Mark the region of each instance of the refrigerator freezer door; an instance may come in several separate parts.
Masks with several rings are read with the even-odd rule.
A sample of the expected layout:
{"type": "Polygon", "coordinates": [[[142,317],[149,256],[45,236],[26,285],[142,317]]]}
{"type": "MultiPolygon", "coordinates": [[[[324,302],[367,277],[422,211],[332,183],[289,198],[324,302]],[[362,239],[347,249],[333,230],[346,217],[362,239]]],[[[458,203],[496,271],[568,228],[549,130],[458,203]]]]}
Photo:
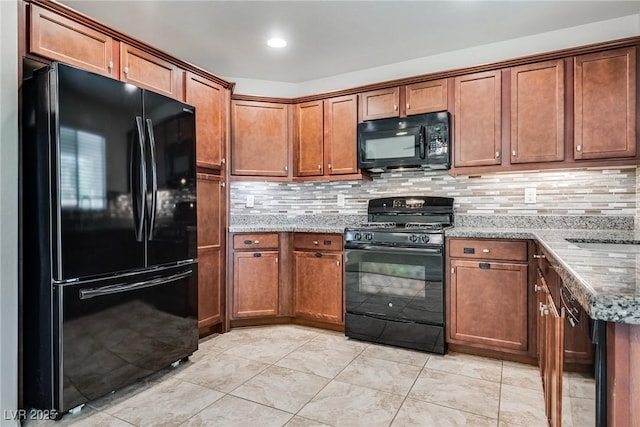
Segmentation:
{"type": "Polygon", "coordinates": [[[188,356],[197,350],[198,337],[197,322],[197,263],[158,272],[131,276],[125,281],[121,278],[95,283],[56,286],[56,306],[62,310],[61,338],[62,346],[57,385],[59,410],[65,411],[132,383],[138,379],[168,367],[171,363],[188,356]]]}
{"type": "MultiPolygon", "coordinates": [[[[140,167],[142,152],[135,118],[142,116],[142,92],[139,88],[63,65],[58,64],[58,86],[50,85],[53,100],[51,115],[58,123],[58,132],[52,129],[52,184],[54,199],[51,204],[53,217],[60,223],[52,229],[58,231],[54,239],[54,280],[65,280],[145,268],[145,240],[137,241],[135,233],[144,234],[144,230],[136,230],[141,212],[141,189],[144,178],[140,167]]],[[[49,150],[48,144],[41,144],[42,149],[49,150]]]]}
{"type": "Polygon", "coordinates": [[[196,224],[196,182],[195,145],[195,115],[192,107],[169,98],[144,90],[144,105],[147,147],[147,192],[148,266],[168,264],[197,257],[196,224]]]}

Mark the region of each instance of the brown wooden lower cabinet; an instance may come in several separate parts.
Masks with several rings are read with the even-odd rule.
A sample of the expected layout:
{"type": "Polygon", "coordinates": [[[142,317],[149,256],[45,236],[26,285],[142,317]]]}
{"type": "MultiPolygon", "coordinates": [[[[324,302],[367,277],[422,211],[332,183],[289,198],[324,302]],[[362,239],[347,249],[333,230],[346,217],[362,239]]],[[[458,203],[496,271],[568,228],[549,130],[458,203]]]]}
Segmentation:
{"type": "Polygon", "coordinates": [[[233,302],[232,315],[234,319],[251,317],[274,316],[278,314],[278,304],[279,276],[278,271],[279,253],[275,250],[268,250],[264,251],[236,252],[233,256],[233,302]]]}
{"type": "Polygon", "coordinates": [[[342,253],[298,251],[294,251],[293,257],[294,265],[293,281],[294,285],[294,316],[342,324],[343,322],[343,294],[342,253]]]}
{"type": "Polygon", "coordinates": [[[221,256],[222,258],[222,251],[218,248],[198,248],[198,327],[201,328],[218,324],[222,322],[222,302],[221,285],[223,281],[221,256]]]}

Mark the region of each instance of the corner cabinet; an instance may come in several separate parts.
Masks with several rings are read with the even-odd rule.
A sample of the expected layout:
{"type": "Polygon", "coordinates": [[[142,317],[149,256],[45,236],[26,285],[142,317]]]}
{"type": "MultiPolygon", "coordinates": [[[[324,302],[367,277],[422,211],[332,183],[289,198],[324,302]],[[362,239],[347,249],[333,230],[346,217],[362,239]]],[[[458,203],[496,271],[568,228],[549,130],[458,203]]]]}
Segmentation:
{"type": "Polygon", "coordinates": [[[478,348],[527,355],[529,350],[528,333],[528,301],[527,280],[528,274],[527,241],[459,239],[452,238],[447,241],[449,258],[449,281],[447,289],[447,310],[448,342],[478,348]]]}
{"type": "Polygon", "coordinates": [[[454,154],[453,166],[458,167],[492,165],[500,165],[502,161],[501,143],[502,139],[502,103],[501,70],[455,77],[454,154]]]}
{"type": "Polygon", "coordinates": [[[234,234],[233,239],[233,252],[232,309],[231,318],[235,320],[239,319],[272,316],[276,316],[279,312],[279,237],[277,233],[256,233],[254,234],[234,234]]]}
{"type": "Polygon", "coordinates": [[[636,86],[637,82],[636,61],[636,47],[626,48],[576,56],[574,62],[575,97],[574,102],[575,118],[574,141],[574,159],[598,159],[632,157],[636,155],[636,86]]]}
{"type": "Polygon", "coordinates": [[[250,101],[231,100],[231,126],[232,130],[231,139],[231,175],[286,177],[289,176],[289,106],[286,104],[250,101]]]}
{"type": "Polygon", "coordinates": [[[298,318],[332,323],[341,325],[344,323],[343,302],[343,270],[342,235],[295,233],[293,239],[293,277],[294,299],[294,316],[298,318]]]}

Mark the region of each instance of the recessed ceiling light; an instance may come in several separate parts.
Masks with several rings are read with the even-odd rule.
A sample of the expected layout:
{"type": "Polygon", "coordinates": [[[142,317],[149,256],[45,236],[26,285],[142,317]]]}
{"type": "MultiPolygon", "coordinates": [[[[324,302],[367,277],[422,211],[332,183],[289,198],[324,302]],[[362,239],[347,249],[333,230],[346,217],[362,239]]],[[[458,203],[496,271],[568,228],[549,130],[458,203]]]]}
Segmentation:
{"type": "Polygon", "coordinates": [[[281,48],[286,47],[287,43],[284,39],[276,37],[275,37],[268,40],[267,43],[270,47],[277,48],[281,48]]]}

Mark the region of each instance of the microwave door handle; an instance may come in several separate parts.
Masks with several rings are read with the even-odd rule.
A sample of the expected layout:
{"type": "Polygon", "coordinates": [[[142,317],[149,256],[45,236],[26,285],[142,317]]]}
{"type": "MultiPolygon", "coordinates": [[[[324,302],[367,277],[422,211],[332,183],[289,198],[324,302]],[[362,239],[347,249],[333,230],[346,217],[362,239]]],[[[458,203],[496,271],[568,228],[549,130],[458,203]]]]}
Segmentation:
{"type": "Polygon", "coordinates": [[[419,154],[421,159],[426,159],[426,155],[425,126],[421,126],[419,132],[419,154]]]}

